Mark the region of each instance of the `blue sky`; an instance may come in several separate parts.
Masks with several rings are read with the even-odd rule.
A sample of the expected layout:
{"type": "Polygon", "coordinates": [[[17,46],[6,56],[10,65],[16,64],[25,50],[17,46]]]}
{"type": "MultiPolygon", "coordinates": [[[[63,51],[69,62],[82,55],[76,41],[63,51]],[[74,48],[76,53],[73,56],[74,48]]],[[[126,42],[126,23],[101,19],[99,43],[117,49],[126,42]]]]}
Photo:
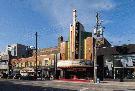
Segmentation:
{"type": "Polygon", "coordinates": [[[38,47],[43,48],[48,47],[52,47],[57,46],[57,37],[61,35],[64,36],[64,39],[67,40],[69,32],[69,26],[72,22],[72,9],[77,9],[78,20],[84,25],[86,31],[92,31],[93,28],[95,24],[95,16],[97,11],[99,11],[101,15],[102,21],[103,19],[103,24],[106,28],[104,33],[106,38],[114,45],[129,43],[135,43],[135,8],[134,3],[135,5],[135,0],[0,0],[0,50],[4,49],[6,45],[15,43],[19,43],[27,45],[35,45],[35,32],[37,31],[39,36],[38,37],[38,47]]]}

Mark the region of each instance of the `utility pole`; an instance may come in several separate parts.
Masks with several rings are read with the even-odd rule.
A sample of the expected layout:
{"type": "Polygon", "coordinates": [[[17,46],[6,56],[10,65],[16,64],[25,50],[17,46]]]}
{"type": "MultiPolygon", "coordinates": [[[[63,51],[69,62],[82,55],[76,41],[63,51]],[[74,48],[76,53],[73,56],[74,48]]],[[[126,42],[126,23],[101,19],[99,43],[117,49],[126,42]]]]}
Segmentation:
{"type": "Polygon", "coordinates": [[[9,55],[8,60],[8,75],[11,75],[12,73],[12,66],[11,61],[12,57],[11,52],[8,51],[8,57],[9,55]]]}
{"type": "Polygon", "coordinates": [[[98,39],[100,36],[100,34],[103,39],[103,26],[102,28],[101,23],[99,19],[99,13],[97,13],[96,18],[96,25],[94,31],[95,38],[94,47],[94,83],[97,83],[97,50],[98,44],[97,46],[98,40],[98,39]]]}
{"type": "Polygon", "coordinates": [[[36,80],[37,78],[37,70],[38,72],[37,67],[37,36],[38,36],[37,32],[35,33],[36,39],[36,80]]]}
{"type": "Polygon", "coordinates": [[[57,54],[55,54],[54,59],[54,74],[56,80],[57,77],[57,54]]]}
{"type": "Polygon", "coordinates": [[[96,34],[95,38],[95,42],[94,45],[95,43],[94,47],[94,51],[95,49],[94,54],[94,83],[97,83],[97,35],[98,25],[99,17],[98,19],[99,16],[97,12],[96,19],[96,30],[95,34],[96,32],[95,36],[96,34]]]}
{"type": "Polygon", "coordinates": [[[94,58],[94,83],[97,83],[97,52],[96,54],[97,49],[96,46],[97,48],[96,43],[96,38],[95,40],[95,47],[94,48],[95,52],[93,53],[95,53],[94,58]]]}

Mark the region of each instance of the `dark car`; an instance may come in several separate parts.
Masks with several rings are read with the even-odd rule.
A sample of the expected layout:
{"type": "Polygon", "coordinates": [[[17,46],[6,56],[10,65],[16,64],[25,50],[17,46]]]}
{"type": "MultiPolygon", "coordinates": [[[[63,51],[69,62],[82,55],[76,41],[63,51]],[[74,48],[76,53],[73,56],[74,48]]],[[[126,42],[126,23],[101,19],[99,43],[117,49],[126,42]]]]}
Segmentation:
{"type": "Polygon", "coordinates": [[[14,74],[8,75],[7,79],[8,78],[9,79],[13,79],[15,75],[14,74]]]}
{"type": "Polygon", "coordinates": [[[2,78],[3,74],[1,72],[0,74],[0,78],[2,78]]]}
{"type": "Polygon", "coordinates": [[[21,78],[19,79],[26,80],[36,80],[36,77],[34,76],[21,76],[21,78]]]}
{"type": "Polygon", "coordinates": [[[20,79],[21,78],[21,74],[15,74],[14,79],[20,79]]]}
{"type": "Polygon", "coordinates": [[[7,79],[8,78],[8,74],[4,73],[3,74],[1,78],[3,78],[7,79]]]}
{"type": "Polygon", "coordinates": [[[127,77],[127,79],[131,79],[135,78],[135,76],[132,74],[128,74],[127,77]]]}

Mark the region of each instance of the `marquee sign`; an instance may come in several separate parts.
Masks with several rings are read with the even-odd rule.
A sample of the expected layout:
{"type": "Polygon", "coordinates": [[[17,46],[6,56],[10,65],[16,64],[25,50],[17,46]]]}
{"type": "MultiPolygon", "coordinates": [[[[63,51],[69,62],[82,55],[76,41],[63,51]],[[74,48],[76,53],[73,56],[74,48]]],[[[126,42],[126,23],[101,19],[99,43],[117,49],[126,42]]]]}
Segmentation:
{"type": "Polygon", "coordinates": [[[90,62],[79,60],[80,61],[76,60],[69,60],[63,61],[65,60],[60,60],[59,62],[58,60],[57,67],[89,67],[90,66],[90,62]]]}

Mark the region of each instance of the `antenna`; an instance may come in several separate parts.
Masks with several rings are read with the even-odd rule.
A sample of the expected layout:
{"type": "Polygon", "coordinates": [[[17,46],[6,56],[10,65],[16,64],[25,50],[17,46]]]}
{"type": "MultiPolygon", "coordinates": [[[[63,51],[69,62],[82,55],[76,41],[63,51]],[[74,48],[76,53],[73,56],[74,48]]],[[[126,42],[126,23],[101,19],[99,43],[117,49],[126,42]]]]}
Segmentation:
{"type": "Polygon", "coordinates": [[[100,34],[103,39],[103,34],[105,27],[102,26],[102,22],[104,21],[100,21],[100,17],[99,12],[97,12],[96,17],[96,24],[95,28],[96,32],[95,30],[96,33],[93,33],[99,37],[100,37],[100,34]]]}

